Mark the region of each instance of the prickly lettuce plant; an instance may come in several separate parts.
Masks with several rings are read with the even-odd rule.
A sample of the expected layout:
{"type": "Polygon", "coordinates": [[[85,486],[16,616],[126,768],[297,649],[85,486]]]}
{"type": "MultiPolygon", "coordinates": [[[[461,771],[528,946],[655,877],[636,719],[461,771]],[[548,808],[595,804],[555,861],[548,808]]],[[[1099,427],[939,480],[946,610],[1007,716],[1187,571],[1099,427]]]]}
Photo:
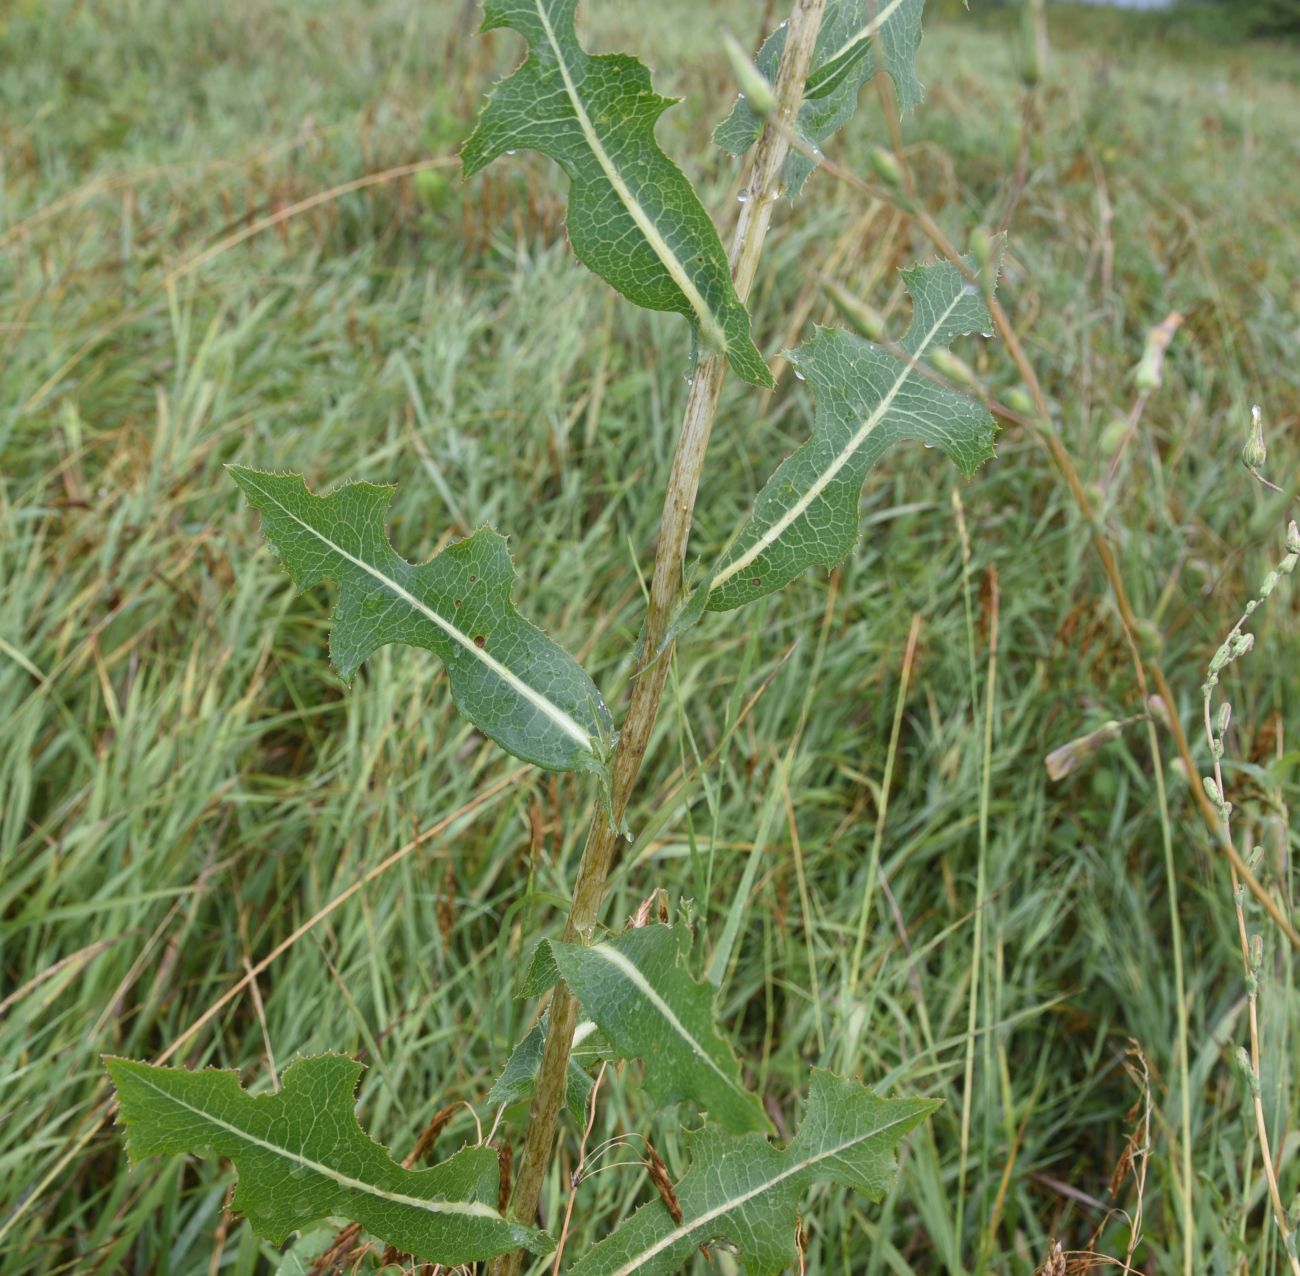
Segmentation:
{"type": "Polygon", "coordinates": [[[637,1059],[651,1100],[692,1113],[686,1169],[675,1189],[662,1174],[661,1192],[570,1267],[583,1275],[675,1272],[702,1246],[725,1241],[751,1276],[779,1272],[794,1261],[799,1202],[813,1184],[835,1183],[879,1200],[893,1175],[893,1148],[935,1107],[931,1100],[880,1098],[858,1080],[814,1071],[796,1135],[777,1147],[767,1107],[715,1019],[715,987],[694,977],[689,927],[640,918],[620,934],[599,928],[600,904],[663,692],[670,649],[706,611],[726,611],[779,589],[812,566],[831,567],[853,551],[864,475],[892,444],[912,439],[944,450],[967,476],[992,454],[993,424],[982,403],[952,385],[952,340],[988,328],[998,246],[974,260],[919,267],[904,274],[914,316],[897,343],[824,328],[786,356],[816,399],[815,429],[757,493],[751,514],[688,584],[681,569],[720,388],[727,369],[758,388],[773,384],[744,305],[778,197],[802,190],[826,140],[849,121],[865,81],[884,70],[906,108],[921,98],[914,68],[922,0],[800,0],[739,77],[745,92],[716,134],[724,150],[754,156],[730,252],[686,177],[656,142],[656,122],[672,102],[653,93],[648,70],[630,56],[591,56],[575,35],[576,0],[485,0],[484,29],[511,28],[528,44],[524,63],[493,89],[462,155],[467,177],[504,154],[530,148],[555,159],[569,179],[568,236],[578,258],[635,304],[685,316],[696,366],[669,482],[633,691],[618,728],[598,689],[576,661],[514,608],[514,570],[503,537],[487,526],[415,566],[389,544],[384,523],[392,489],[354,482],[313,494],[301,476],[230,469],[298,590],[334,584],[330,658],[347,680],[376,648],[398,642],[433,650],[447,667],[452,699],[469,720],[505,750],[540,767],[593,775],[591,825],[563,933],[539,943],[522,991],[547,1003],[486,1096],[494,1106],[532,1101],[512,1198],[502,1200],[499,1154],[481,1140],[428,1170],[405,1170],[363,1132],[352,1110],[362,1066],[338,1055],[295,1061],[277,1093],[247,1093],[234,1072],[196,1072],[109,1059],[131,1159],[178,1153],[229,1157],[240,1179],[234,1205],[273,1243],[319,1219],[347,1219],[398,1251],[447,1268],[494,1260],[496,1273],[518,1272],[525,1254],[546,1255],[556,1240],[535,1226],[539,1193],[564,1111],[577,1124],[594,1100],[593,1067],[637,1059]]]}

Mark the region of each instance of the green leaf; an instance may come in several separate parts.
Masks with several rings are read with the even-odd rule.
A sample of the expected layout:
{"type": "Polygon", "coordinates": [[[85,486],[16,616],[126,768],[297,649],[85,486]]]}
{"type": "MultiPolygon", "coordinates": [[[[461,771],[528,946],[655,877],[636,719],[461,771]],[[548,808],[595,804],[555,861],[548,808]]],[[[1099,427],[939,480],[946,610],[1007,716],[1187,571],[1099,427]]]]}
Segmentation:
{"type": "MultiPolygon", "coordinates": [[[[784,461],[760,492],[751,518],[711,572],[707,584],[707,610],[729,610],[779,589],[810,565],[834,566],[852,550],[858,534],[858,504],[866,472],[890,446],[902,440],[917,440],[945,451],[967,477],[993,454],[994,422],[981,404],[936,382],[923,361],[946,348],[957,335],[993,327],[983,294],[952,264],[946,262],[902,272],[913,303],[913,320],[896,353],[840,329],[819,329],[814,338],[786,356],[815,392],[817,404],[813,437],[784,461]]],[[[697,597],[688,602],[674,630],[679,633],[700,606],[697,597]]]]}
{"type": "Polygon", "coordinates": [[[884,1100],[859,1083],[814,1069],[807,1112],[797,1135],[785,1149],[777,1149],[758,1134],[728,1137],[710,1128],[689,1137],[690,1168],[675,1190],[682,1217],[677,1224],[659,1200],[647,1204],[570,1269],[570,1276],[659,1276],[680,1270],[699,1245],[726,1240],[738,1250],[742,1268],[750,1276],[774,1276],[796,1262],[795,1235],[799,1199],[814,1182],[830,1182],[852,1187],[873,1200],[881,1200],[894,1174],[893,1147],[939,1105],[931,1099],[884,1100]]]}
{"type": "Polygon", "coordinates": [[[559,163],[570,179],[568,231],[575,253],[587,266],[639,306],[687,315],[707,345],[724,352],[738,375],[754,385],[772,386],[771,374],[751,338],[748,313],[735,292],[726,255],[711,220],[686,177],[659,147],[654,136],[657,119],[674,101],[654,94],[647,68],[626,55],[589,56],[579,45],[573,24],[578,0],[486,0],[483,30],[510,27],[526,38],[531,48],[523,66],[494,89],[475,130],[462,149],[463,170],[469,177],[505,151],[528,148],[540,151],[559,163]]]}
{"type": "Polygon", "coordinates": [[[365,658],[382,645],[399,641],[434,651],[448,667],[453,701],[478,728],[514,755],[552,770],[585,769],[603,773],[606,748],[612,729],[610,714],[594,684],[571,656],[518,614],[510,598],[514,574],[504,538],[486,526],[417,567],[398,556],[387,540],[384,521],[394,488],[361,483],[345,484],[325,497],[309,493],[302,476],[269,474],[233,466],[231,474],[262,517],[263,529],[300,592],[331,578],[341,590],[330,633],[331,661],[348,680],[365,658]]]}
{"type": "MultiPolygon", "coordinates": [[[[805,86],[805,96],[798,115],[796,132],[815,150],[844,125],[856,110],[861,88],[876,72],[876,51],[879,46],[884,66],[894,83],[903,112],[919,104],[924,93],[915,72],[915,59],[921,36],[921,17],[924,0],[828,0],[813,57],[813,67],[805,86]]],[[[758,139],[764,122],[741,96],[728,117],[715,129],[714,140],[722,148],[739,157],[758,139]]],[[[763,42],[756,64],[767,80],[775,81],[787,37],[784,23],[763,42]]],[[[793,148],[785,164],[784,179],[791,197],[799,194],[815,162],[793,148]]]]}
{"type": "Polygon", "coordinates": [[[284,1073],[280,1092],[254,1097],[244,1092],[234,1071],[161,1068],[117,1058],[105,1059],[118,1095],[132,1164],[151,1156],[182,1153],[228,1157],[240,1176],[232,1206],[245,1214],[256,1233],[280,1245],[290,1233],[326,1217],[347,1217],[384,1242],[429,1261],[450,1266],[490,1258],[520,1246],[541,1254],[553,1247],[546,1234],[503,1217],[497,1209],[498,1155],[491,1147],[468,1147],[434,1168],[406,1171],[360,1129],[353,1107],[362,1065],[346,1057],[329,1055],[295,1061],[284,1073]]]}
{"type": "Polygon", "coordinates": [[[617,938],[590,947],[551,941],[549,945],[560,974],[620,1057],[645,1060],[645,1088],[658,1103],[666,1105],[689,1099],[708,1113],[709,1117],[728,1131],[769,1131],[772,1127],[757,1096],[743,1087],[737,1058],[714,1026],[714,987],[692,979],[686,961],[690,933],[685,929],[655,924],[627,931],[617,938]]]}
{"type": "MultiPolygon", "coordinates": [[[[487,1100],[490,1105],[512,1104],[532,1097],[543,1057],[548,1019],[544,1014],[535,1026],[516,1046],[488,1095],[487,1100]]],[[[590,1021],[576,1025],[566,1081],[566,1106],[575,1123],[581,1125],[585,1119],[588,1101],[594,1082],[583,1067],[609,1052],[601,1050],[599,1042],[591,1039],[597,1035],[595,1023],[590,1021]]]]}

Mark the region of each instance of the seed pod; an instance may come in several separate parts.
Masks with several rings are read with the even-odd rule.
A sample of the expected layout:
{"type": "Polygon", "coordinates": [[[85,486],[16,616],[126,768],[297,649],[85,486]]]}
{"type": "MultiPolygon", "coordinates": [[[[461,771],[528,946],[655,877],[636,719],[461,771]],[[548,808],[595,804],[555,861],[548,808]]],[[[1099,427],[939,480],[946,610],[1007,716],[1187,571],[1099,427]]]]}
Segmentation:
{"type": "Polygon", "coordinates": [[[1300,555],[1300,527],[1294,519],[1288,524],[1286,543],[1286,547],[1289,554],[1296,554],[1300,555]]]}
{"type": "Polygon", "coordinates": [[[1219,735],[1223,735],[1227,731],[1231,718],[1231,704],[1225,701],[1221,706],[1218,716],[1217,730],[1219,735]]]}

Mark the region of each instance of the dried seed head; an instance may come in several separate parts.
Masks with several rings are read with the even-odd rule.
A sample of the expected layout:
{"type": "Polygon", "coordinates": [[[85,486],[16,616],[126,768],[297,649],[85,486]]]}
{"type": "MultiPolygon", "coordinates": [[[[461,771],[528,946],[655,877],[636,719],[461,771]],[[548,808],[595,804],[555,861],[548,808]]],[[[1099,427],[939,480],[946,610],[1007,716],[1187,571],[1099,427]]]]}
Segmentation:
{"type": "Polygon", "coordinates": [[[1044,761],[1051,780],[1058,781],[1071,774],[1108,743],[1118,738],[1121,732],[1121,723],[1111,720],[1086,735],[1076,738],[1052,751],[1044,761]]]}

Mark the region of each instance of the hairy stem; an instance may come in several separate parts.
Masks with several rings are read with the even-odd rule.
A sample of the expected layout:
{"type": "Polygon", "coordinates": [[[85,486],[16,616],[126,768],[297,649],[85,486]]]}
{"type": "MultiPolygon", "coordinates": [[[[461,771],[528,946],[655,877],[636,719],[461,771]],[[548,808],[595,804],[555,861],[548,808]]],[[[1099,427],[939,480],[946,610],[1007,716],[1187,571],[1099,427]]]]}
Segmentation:
{"type": "MultiPolygon", "coordinates": [[[[661,650],[671,621],[682,599],[682,574],[696,496],[727,363],[721,355],[709,354],[696,367],[665,495],[639,662],[625,720],[611,763],[611,811],[595,810],[574,887],[564,937],[569,943],[589,933],[595,925],[628,803],[635,789],[667,679],[672,644],[661,650]]],[[[782,179],[789,138],[803,96],[825,0],[797,0],[788,23],[786,46],[774,92],[775,106],[757,147],[745,199],[741,206],[730,253],[730,264],[738,295],[745,301],[752,285],[782,179]]],[[[557,1121],[563,1105],[567,1068],[578,1015],[577,1001],[561,981],[552,996],[547,1035],[511,1210],[520,1220],[534,1217],[554,1143],[557,1121]]],[[[517,1276],[523,1255],[515,1252],[495,1267],[500,1276],[517,1276]]]]}

